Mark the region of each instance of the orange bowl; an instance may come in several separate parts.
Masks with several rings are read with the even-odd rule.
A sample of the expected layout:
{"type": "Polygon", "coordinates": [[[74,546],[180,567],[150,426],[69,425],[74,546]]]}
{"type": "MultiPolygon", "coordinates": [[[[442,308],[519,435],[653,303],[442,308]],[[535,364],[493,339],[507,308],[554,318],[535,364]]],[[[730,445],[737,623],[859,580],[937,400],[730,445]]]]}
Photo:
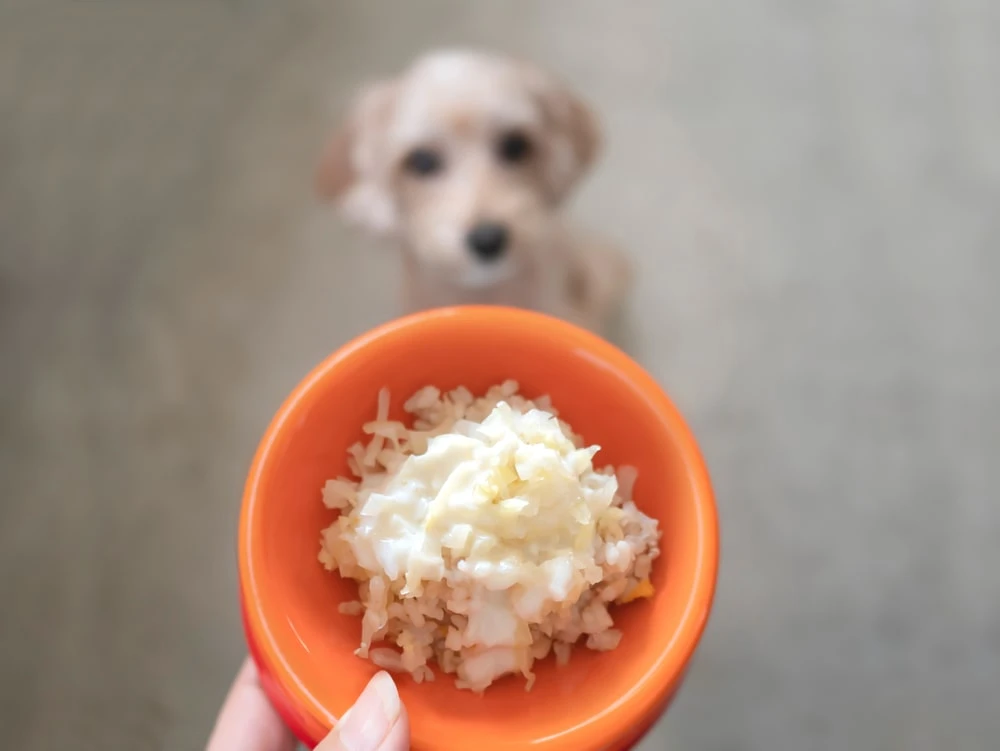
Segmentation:
{"type": "Polygon", "coordinates": [[[402,402],[425,384],[447,389],[463,385],[475,393],[513,377],[527,397],[549,394],[561,415],[588,443],[602,446],[596,463],[636,466],[635,503],[661,523],[663,553],[653,566],[654,597],[611,609],[624,638],[616,650],[599,654],[579,647],[566,667],[557,667],[551,658],[535,665],[538,680],[528,693],[522,679],[510,677],[495,683],[481,696],[454,688],[452,677],[440,673],[434,682],[416,684],[406,676],[396,679],[410,718],[414,751],[496,751],[531,747],[537,751],[607,751],[629,748],[651,727],[678,687],[708,618],[716,581],[718,546],[716,512],[707,471],[694,438],[676,408],[645,370],[611,344],[570,324],[532,312],[494,307],[462,307],[433,310],[390,322],[354,340],[324,360],[290,395],[265,432],[248,475],[239,528],[239,575],[246,637],[267,694],[303,743],[315,747],[353,702],[377,668],[352,654],[360,639],[360,618],[338,614],[338,603],[356,599],[356,584],[326,571],[317,560],[320,533],[337,515],[323,507],[320,490],[327,478],[348,474],[347,447],[362,437],[362,424],[374,417],[379,389],[391,389],[394,419],[403,419],[402,402]]]}

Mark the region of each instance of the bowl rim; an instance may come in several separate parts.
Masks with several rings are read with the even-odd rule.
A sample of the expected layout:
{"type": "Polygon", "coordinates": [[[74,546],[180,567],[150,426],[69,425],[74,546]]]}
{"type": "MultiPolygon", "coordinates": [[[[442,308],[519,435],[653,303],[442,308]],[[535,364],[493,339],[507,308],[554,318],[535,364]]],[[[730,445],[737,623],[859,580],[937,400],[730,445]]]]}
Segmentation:
{"type": "Polygon", "coordinates": [[[552,751],[579,748],[583,737],[596,747],[612,744],[658,711],[677,688],[701,638],[712,607],[717,582],[719,559],[718,513],[706,464],[690,427],[667,394],[643,367],[608,340],[575,325],[542,313],[500,306],[454,306],[423,311],[388,321],[364,333],[329,354],[303,378],[282,403],[263,434],[252,461],[244,487],[238,532],[238,561],[239,589],[245,634],[268,695],[301,741],[314,747],[323,737],[316,737],[316,729],[335,725],[338,719],[320,703],[289,666],[269,626],[269,618],[260,605],[256,572],[260,564],[252,553],[251,541],[259,485],[276,443],[307,394],[348,359],[381,338],[402,330],[420,328],[448,318],[465,318],[469,323],[506,321],[509,325],[543,330],[569,340],[596,359],[626,374],[648,398],[650,403],[668,423],[693,490],[697,521],[696,562],[694,576],[680,622],[656,659],[631,690],[601,712],[577,726],[533,742],[536,751],[552,751]]]}

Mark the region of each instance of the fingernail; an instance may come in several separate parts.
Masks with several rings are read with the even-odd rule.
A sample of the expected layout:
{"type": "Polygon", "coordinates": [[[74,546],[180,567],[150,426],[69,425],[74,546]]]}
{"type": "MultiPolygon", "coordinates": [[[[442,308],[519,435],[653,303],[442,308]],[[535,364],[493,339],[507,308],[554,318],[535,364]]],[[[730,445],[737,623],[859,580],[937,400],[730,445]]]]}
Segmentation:
{"type": "Polygon", "coordinates": [[[375,751],[388,734],[400,713],[400,699],[394,683],[389,674],[383,671],[375,675],[368,684],[353,707],[342,717],[336,728],[337,736],[343,751],[375,751]]]}

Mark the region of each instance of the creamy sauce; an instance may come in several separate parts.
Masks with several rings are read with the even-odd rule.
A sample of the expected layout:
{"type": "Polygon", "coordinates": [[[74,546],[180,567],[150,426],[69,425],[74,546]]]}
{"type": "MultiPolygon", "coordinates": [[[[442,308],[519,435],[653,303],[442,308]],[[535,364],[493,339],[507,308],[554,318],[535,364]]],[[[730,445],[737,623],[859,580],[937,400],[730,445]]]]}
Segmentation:
{"type": "Polygon", "coordinates": [[[529,622],[539,621],[554,604],[576,600],[583,590],[603,579],[595,556],[601,543],[597,525],[618,518],[622,512],[611,504],[618,485],[615,476],[596,472],[591,462],[599,447],[578,448],[564,435],[557,419],[547,411],[533,410],[520,414],[501,401],[482,423],[459,421],[445,434],[430,438],[425,453],[409,456],[383,487],[371,488],[351,513],[351,546],[360,566],[371,571],[382,570],[390,580],[405,579],[402,595],[419,596],[425,583],[446,580],[450,586],[469,588],[467,641],[484,647],[483,662],[499,669],[515,658],[512,651],[492,648],[530,645],[529,622]]]}

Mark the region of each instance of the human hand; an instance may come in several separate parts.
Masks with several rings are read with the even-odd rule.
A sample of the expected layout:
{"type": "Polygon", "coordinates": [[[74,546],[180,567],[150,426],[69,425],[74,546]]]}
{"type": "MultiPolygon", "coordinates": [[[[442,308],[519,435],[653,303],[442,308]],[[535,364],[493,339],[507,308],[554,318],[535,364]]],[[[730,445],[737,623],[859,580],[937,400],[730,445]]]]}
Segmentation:
{"type": "MultiPolygon", "coordinates": [[[[293,751],[297,742],[262,692],[253,661],[248,658],[237,675],[217,719],[215,726],[205,751],[293,751]]],[[[328,736],[316,747],[315,751],[406,751],[410,748],[408,718],[392,679],[386,672],[379,672],[369,683],[356,702],[343,716],[328,736]]]]}

